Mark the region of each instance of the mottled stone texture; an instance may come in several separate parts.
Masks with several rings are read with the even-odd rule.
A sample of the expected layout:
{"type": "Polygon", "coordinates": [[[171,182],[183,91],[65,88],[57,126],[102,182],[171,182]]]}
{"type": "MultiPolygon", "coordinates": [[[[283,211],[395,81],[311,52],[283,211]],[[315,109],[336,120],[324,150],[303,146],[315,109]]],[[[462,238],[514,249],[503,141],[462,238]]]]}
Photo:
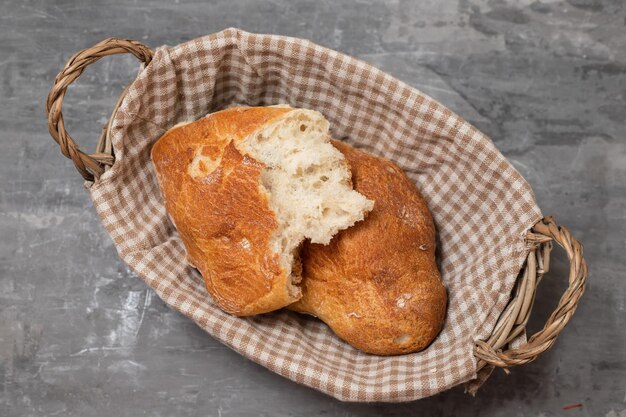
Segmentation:
{"type": "MultiPolygon", "coordinates": [[[[0,3],[0,324],[0,416],[284,416],[447,415],[470,416],[626,416],[626,125],[626,8],[622,0],[516,1],[465,0],[318,2],[277,0],[268,2],[234,0],[207,2],[158,0],[143,2],[4,0],[0,3]],[[591,275],[589,287],[573,320],[551,351],[532,364],[515,369],[507,376],[499,370],[475,399],[458,388],[416,403],[393,405],[344,404],[282,378],[228,350],[178,314],[165,307],[120,261],[98,220],[79,176],[48,136],[44,115],[44,100],[54,76],[71,53],[109,36],[134,38],[153,46],[177,43],[231,26],[251,31],[299,36],[366,60],[436,98],[484,131],[530,182],[545,214],[553,214],[584,242],[591,275]],[[582,409],[561,410],[572,403],[583,403],[582,409]]],[[[136,62],[130,57],[109,58],[90,68],[70,90],[64,109],[69,130],[87,150],[91,148],[118,95],[136,72],[136,62]]],[[[539,329],[566,285],[567,264],[562,253],[556,250],[552,271],[540,288],[531,327],[539,329]]]]}

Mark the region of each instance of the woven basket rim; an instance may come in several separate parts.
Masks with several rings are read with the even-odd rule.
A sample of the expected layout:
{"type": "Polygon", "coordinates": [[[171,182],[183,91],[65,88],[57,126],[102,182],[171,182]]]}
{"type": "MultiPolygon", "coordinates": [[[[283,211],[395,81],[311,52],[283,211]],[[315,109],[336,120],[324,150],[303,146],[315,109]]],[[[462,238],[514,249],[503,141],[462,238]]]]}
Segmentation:
{"type": "MultiPolygon", "coordinates": [[[[583,254],[582,244],[574,238],[566,227],[558,225],[552,216],[542,219],[530,229],[524,238],[529,252],[520,272],[510,300],[498,319],[489,338],[475,341],[474,355],[477,359],[477,371],[484,372],[486,376],[478,383],[467,387],[474,394],[495,367],[501,368],[508,372],[508,368],[532,362],[553,346],[558,336],[571,319],[585,290],[588,270],[583,254]],[[543,328],[534,334],[524,343],[516,348],[509,347],[510,342],[524,332],[531,313],[538,286],[544,276],[549,270],[550,256],[554,241],[565,250],[570,264],[567,288],[543,328]]],[[[127,53],[134,55],[145,66],[149,65],[154,55],[154,51],[142,43],[130,39],[108,38],[73,55],[56,77],[46,102],[46,110],[50,135],[60,147],[63,155],[73,161],[76,168],[88,183],[95,181],[116,161],[111,140],[111,123],[128,90],[124,90],[117,101],[108,122],[102,129],[95,152],[90,154],[82,152],[65,128],[62,112],[62,106],[68,86],[79,77],[87,66],[106,56],[127,53]]]]}

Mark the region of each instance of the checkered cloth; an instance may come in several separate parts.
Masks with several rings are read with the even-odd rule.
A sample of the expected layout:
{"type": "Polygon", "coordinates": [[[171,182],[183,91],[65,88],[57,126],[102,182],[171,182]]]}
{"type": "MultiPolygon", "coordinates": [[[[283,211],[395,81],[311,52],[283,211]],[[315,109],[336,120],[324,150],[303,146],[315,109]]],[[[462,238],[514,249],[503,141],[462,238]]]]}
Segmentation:
{"type": "Polygon", "coordinates": [[[139,74],[113,118],[111,135],[117,163],[90,187],[93,202],[122,259],[170,306],[184,314],[217,339],[248,358],[281,375],[345,401],[405,401],[430,396],[476,377],[476,359],[473,354],[474,340],[488,337],[509,296],[527,254],[523,233],[542,217],[529,185],[483,134],[433,99],[365,63],[304,40],[272,35],[258,35],[230,29],[176,46],[158,48],[152,62],[139,74]],[[380,357],[361,353],[339,339],[321,321],[286,311],[241,319],[222,312],[212,301],[198,272],[186,264],[182,242],[166,214],[149,155],[151,145],[168,129],[179,122],[192,120],[235,104],[255,106],[279,103],[318,110],[330,121],[332,135],[367,151],[394,160],[420,188],[432,211],[438,231],[442,276],[449,293],[449,306],[443,331],[429,348],[419,353],[393,357],[380,357]]]}

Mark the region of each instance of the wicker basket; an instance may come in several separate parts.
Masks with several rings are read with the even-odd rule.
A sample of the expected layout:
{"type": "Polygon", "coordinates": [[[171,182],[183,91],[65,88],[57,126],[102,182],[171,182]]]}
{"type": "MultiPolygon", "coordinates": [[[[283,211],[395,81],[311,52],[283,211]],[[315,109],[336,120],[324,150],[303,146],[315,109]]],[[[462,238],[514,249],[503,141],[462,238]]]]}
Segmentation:
{"type": "MultiPolygon", "coordinates": [[[[546,217],[532,228],[526,235],[526,242],[530,250],[508,304],[498,319],[490,337],[476,341],[474,352],[477,362],[477,378],[469,383],[468,389],[473,394],[495,368],[501,368],[508,372],[508,367],[529,363],[553,346],[557,337],[570,320],[584,291],[588,273],[581,245],[565,227],[558,226],[552,217],[546,217]],[[531,312],[538,284],[549,269],[550,252],[554,241],[565,250],[570,263],[568,287],[542,329],[514,348],[509,343],[523,334],[531,312]]],[[[64,68],[57,76],[47,99],[47,112],[49,132],[60,147],[63,155],[71,159],[84,179],[88,181],[98,180],[115,161],[111,139],[111,121],[103,128],[95,153],[82,152],[65,128],[62,112],[62,105],[68,86],[79,77],[87,66],[105,56],[128,53],[132,54],[147,66],[153,58],[153,50],[135,41],[111,38],[79,52],[70,58],[64,68]]],[[[115,106],[114,115],[127,89],[115,106]]]]}

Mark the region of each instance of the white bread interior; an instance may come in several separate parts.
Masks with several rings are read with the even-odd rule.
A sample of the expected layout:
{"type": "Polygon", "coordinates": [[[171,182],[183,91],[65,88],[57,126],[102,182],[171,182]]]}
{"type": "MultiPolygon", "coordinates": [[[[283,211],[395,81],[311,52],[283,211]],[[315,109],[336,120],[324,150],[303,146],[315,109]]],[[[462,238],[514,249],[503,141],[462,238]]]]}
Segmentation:
{"type": "Polygon", "coordinates": [[[353,190],[349,166],[343,154],[330,144],[329,123],[318,111],[298,109],[288,113],[282,118],[265,126],[235,145],[239,151],[267,165],[260,177],[259,189],[268,195],[270,207],[275,213],[279,228],[271,238],[272,250],[280,256],[282,266],[291,277],[290,292],[299,297],[300,291],[295,285],[301,280],[298,253],[301,243],[308,238],[314,243],[327,244],[336,233],[364,219],[366,213],[372,210],[374,202],[353,190]]]}

